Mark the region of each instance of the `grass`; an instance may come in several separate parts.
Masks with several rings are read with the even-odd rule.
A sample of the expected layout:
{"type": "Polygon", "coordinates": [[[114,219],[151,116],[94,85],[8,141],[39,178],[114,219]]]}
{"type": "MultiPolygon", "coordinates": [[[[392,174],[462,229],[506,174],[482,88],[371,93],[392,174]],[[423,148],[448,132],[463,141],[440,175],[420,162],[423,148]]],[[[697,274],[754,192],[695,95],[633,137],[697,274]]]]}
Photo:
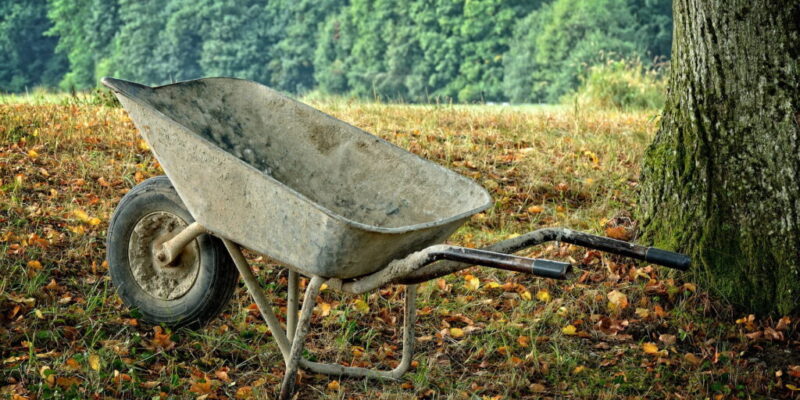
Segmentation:
{"type": "MultiPolygon", "coordinates": [[[[115,204],[134,184],[162,172],[122,109],[61,100],[0,103],[0,398],[271,398],[283,376],[283,360],[243,287],[220,317],[203,329],[166,332],[145,324],[115,296],[105,265],[105,230],[115,204]]],[[[800,385],[800,340],[797,319],[761,319],[736,313],[675,273],[570,246],[551,244],[530,250],[527,255],[572,261],[580,277],[562,282],[487,269],[473,268],[420,286],[415,365],[401,382],[377,382],[303,374],[298,398],[474,399],[515,398],[794,398],[800,385]]],[[[313,98],[316,107],[478,181],[492,193],[496,206],[472,219],[450,239],[452,243],[477,247],[544,226],[563,226],[597,233],[634,234],[638,166],[659,122],[654,112],[582,111],[569,108],[481,106],[406,106],[313,98]]],[[[389,287],[363,296],[349,296],[325,290],[320,297],[306,349],[317,360],[391,369],[400,359],[402,287],[389,287]]],[[[286,271],[263,257],[251,256],[281,316],[285,311],[286,271]]]]}

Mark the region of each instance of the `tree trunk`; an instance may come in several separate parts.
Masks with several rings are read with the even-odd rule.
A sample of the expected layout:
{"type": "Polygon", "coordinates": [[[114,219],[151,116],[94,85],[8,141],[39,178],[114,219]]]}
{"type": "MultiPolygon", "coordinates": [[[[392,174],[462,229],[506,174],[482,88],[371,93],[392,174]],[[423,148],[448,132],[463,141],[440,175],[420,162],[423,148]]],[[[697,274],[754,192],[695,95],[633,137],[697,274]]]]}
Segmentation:
{"type": "Polygon", "coordinates": [[[644,238],[657,246],[683,251],[692,256],[695,278],[708,289],[747,311],[759,313],[785,314],[800,312],[800,96],[800,0],[674,0],[674,37],[669,92],[659,132],[646,155],[642,173],[641,203],[644,238]]]}

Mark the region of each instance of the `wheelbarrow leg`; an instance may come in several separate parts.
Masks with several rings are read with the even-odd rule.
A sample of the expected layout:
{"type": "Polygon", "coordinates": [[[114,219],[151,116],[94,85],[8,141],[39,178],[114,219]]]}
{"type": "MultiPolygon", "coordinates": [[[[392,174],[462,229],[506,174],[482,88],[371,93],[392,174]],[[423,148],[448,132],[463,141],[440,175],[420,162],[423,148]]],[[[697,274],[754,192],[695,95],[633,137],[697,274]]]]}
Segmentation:
{"type": "Polygon", "coordinates": [[[298,307],[298,273],[290,269],[288,273],[287,315],[286,320],[287,335],[290,339],[294,337],[295,331],[297,325],[298,307]]]}
{"type": "Polygon", "coordinates": [[[358,367],[347,367],[337,364],[330,364],[314,362],[305,359],[301,359],[301,367],[312,372],[332,376],[344,376],[358,378],[385,379],[394,380],[398,380],[407,372],[411,365],[414,351],[416,315],[416,293],[417,285],[407,285],[405,293],[404,320],[403,331],[403,350],[401,360],[397,367],[390,371],[383,371],[358,367]]]}
{"type": "Polygon", "coordinates": [[[303,302],[302,309],[293,338],[289,357],[286,361],[286,372],[281,387],[279,399],[284,400],[290,399],[293,393],[295,384],[295,379],[299,366],[305,339],[309,329],[312,313],[315,306],[316,298],[325,279],[318,276],[313,276],[306,289],[303,302]]]}
{"type": "Polygon", "coordinates": [[[238,245],[224,238],[223,242],[226,247],[242,277],[251,296],[252,296],[278,345],[280,351],[283,356],[284,360],[288,359],[288,355],[290,350],[290,344],[276,316],[273,312],[270,304],[264,292],[259,285],[248,264],[238,245]]]}

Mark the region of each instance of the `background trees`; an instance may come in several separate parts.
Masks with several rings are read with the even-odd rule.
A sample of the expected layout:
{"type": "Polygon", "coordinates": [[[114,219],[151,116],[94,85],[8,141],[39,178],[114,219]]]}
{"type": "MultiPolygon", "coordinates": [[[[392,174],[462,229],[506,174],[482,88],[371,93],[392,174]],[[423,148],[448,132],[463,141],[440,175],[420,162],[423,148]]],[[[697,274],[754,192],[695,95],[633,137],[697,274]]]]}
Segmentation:
{"type": "Polygon", "coordinates": [[[253,79],[294,94],[310,91],[418,102],[441,100],[465,102],[484,101],[553,102],[574,89],[589,66],[609,59],[638,58],[648,67],[656,57],[668,57],[671,38],[671,0],[601,0],[589,2],[574,0],[410,0],[292,1],[168,0],[160,3],[125,0],[39,0],[17,4],[10,0],[0,0],[0,47],[8,56],[0,62],[0,91],[20,91],[37,86],[83,89],[97,86],[100,76],[111,75],[154,85],[215,74],[253,79]]]}
{"type": "Polygon", "coordinates": [[[54,86],[66,71],[68,66],[67,61],[62,55],[54,53],[58,38],[44,36],[51,24],[47,17],[47,5],[45,0],[38,0],[20,4],[9,1],[0,1],[0,90],[11,91],[24,91],[27,86],[31,88],[35,85],[54,86]]]}

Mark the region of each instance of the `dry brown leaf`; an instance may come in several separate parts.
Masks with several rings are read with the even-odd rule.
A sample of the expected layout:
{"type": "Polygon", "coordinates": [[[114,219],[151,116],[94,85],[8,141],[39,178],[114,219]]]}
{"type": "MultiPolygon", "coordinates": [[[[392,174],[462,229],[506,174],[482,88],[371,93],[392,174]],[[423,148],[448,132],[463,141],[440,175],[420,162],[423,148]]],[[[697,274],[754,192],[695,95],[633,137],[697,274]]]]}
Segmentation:
{"type": "Polygon", "coordinates": [[[617,290],[613,290],[606,295],[609,301],[609,309],[613,311],[620,311],[625,309],[629,305],[628,301],[627,296],[623,293],[617,290]]]}
{"type": "Polygon", "coordinates": [[[694,354],[690,353],[688,353],[684,355],[684,359],[685,359],[690,363],[695,366],[699,366],[702,362],[702,358],[698,357],[694,354]]]}
{"type": "Polygon", "coordinates": [[[543,385],[538,383],[534,383],[529,386],[530,390],[535,393],[541,393],[546,391],[546,387],[543,385]]]}
{"type": "Polygon", "coordinates": [[[675,335],[667,334],[661,334],[659,337],[659,341],[660,341],[669,346],[673,345],[676,341],[676,337],[675,335]]]}

